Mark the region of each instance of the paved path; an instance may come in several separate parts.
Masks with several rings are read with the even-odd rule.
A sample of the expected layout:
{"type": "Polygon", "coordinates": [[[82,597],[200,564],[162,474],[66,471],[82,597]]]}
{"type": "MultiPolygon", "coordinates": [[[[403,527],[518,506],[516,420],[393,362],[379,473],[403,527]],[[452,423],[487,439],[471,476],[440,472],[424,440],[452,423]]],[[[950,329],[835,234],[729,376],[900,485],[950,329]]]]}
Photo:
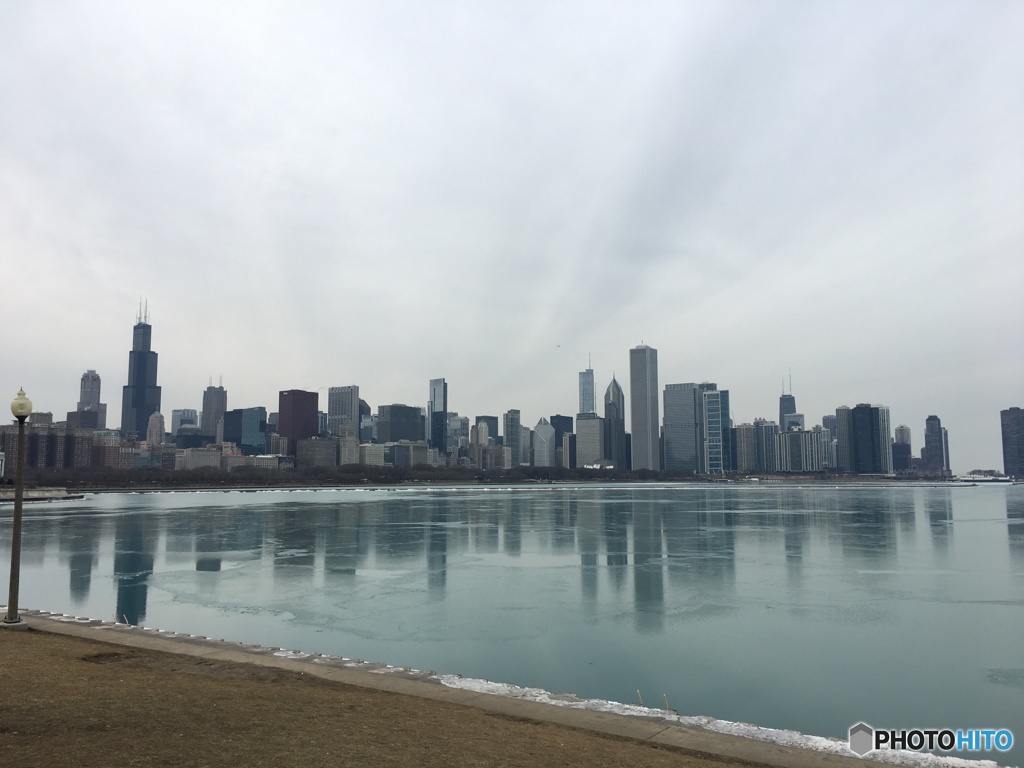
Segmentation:
{"type": "Polygon", "coordinates": [[[33,629],[129,647],[288,670],[356,686],[467,706],[516,718],[560,725],[682,749],[689,753],[734,763],[802,768],[860,767],[883,764],[850,756],[837,755],[796,748],[682,725],[655,717],[644,717],[598,712],[443,686],[431,673],[312,654],[302,654],[97,621],[54,616],[42,612],[22,611],[23,620],[33,629]]]}

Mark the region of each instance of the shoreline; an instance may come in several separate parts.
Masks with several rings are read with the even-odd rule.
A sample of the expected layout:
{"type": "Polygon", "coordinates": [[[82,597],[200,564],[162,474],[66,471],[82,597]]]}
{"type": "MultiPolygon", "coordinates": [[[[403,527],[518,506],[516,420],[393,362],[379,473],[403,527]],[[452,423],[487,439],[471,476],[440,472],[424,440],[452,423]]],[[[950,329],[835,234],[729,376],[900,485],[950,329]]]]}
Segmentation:
{"type": "Polygon", "coordinates": [[[675,712],[592,700],[579,700],[572,696],[471,679],[459,686],[459,676],[439,676],[431,671],[313,653],[247,644],[169,631],[34,610],[22,610],[21,617],[30,630],[120,646],[205,659],[203,663],[224,662],[284,670],[354,686],[467,706],[519,720],[553,724],[680,750],[685,754],[720,762],[799,768],[835,768],[871,765],[906,765],[993,768],[996,763],[910,752],[894,752],[860,759],[848,750],[846,741],[694,716],[679,716],[675,712]]]}
{"type": "MultiPolygon", "coordinates": [[[[87,495],[123,493],[130,494],[215,492],[366,491],[422,489],[486,489],[501,488],[548,489],[590,487],[601,488],[666,486],[678,489],[804,489],[859,490],[879,488],[950,488],[1011,487],[1018,483],[909,480],[882,480],[874,481],[761,479],[757,481],[729,480],[691,480],[685,481],[663,480],[638,480],[620,481],[596,479],[592,480],[557,480],[549,482],[514,481],[477,482],[433,481],[404,481],[399,483],[327,484],[321,485],[308,483],[261,485],[230,484],[185,486],[179,485],[145,486],[51,487],[25,488],[24,502],[79,500],[87,495]]],[[[0,504],[13,503],[13,491],[0,491],[0,504]]]]}

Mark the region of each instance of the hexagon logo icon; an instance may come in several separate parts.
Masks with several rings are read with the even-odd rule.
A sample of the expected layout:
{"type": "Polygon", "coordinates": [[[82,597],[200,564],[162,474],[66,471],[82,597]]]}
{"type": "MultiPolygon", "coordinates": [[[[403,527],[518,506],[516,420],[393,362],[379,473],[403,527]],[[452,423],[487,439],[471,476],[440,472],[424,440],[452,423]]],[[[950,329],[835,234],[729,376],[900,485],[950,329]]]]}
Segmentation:
{"type": "Polygon", "coordinates": [[[873,740],[874,729],[869,725],[863,722],[860,722],[849,729],[849,747],[852,752],[862,757],[874,749],[873,740]]]}

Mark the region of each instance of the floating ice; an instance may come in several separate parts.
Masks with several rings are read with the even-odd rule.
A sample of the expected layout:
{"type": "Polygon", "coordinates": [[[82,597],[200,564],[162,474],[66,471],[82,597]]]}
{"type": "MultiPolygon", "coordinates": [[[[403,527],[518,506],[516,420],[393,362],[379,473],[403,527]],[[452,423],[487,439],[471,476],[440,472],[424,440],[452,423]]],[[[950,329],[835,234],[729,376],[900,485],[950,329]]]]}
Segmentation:
{"type": "MultiPolygon", "coordinates": [[[[857,757],[849,748],[846,740],[812,736],[795,731],[766,728],[750,724],[721,720],[708,716],[691,716],[679,715],[671,711],[655,709],[603,700],[579,700],[574,697],[563,697],[538,688],[524,688],[509,684],[462,677],[457,675],[439,675],[438,680],[446,686],[477,692],[493,694],[579,709],[632,716],[657,718],[687,726],[799,748],[851,757],[857,757]]],[[[877,750],[868,754],[865,759],[897,765],[927,768],[999,768],[995,762],[988,760],[968,760],[956,757],[917,752],[889,750],[877,750]]]]}

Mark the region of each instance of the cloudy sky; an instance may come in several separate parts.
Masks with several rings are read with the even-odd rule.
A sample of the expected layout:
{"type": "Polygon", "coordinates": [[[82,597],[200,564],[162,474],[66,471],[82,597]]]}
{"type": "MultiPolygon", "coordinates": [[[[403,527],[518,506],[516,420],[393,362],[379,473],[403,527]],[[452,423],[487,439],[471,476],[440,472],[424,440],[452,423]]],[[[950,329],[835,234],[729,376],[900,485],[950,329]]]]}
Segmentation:
{"type": "Polygon", "coordinates": [[[429,378],[446,377],[451,409],[470,416],[520,408],[524,423],[577,409],[577,375],[591,356],[601,392],[615,373],[628,394],[628,350],[642,341],[659,350],[660,384],[710,380],[731,391],[735,423],[776,415],[784,376],[811,424],[840,404],[880,403],[913,429],[916,452],[932,412],[948,427],[954,471],[1001,466],[999,409],[1024,404],[1024,6],[1015,0],[947,2],[480,2],[9,2],[0,27],[0,255],[4,268],[0,393],[24,387],[38,409],[62,414],[75,407],[82,371],[101,373],[109,423],[116,424],[139,297],[148,299],[165,412],[200,405],[202,388],[222,375],[230,407],[275,406],[281,388],[320,389],[355,382],[368,403],[425,404],[429,378]]]}

